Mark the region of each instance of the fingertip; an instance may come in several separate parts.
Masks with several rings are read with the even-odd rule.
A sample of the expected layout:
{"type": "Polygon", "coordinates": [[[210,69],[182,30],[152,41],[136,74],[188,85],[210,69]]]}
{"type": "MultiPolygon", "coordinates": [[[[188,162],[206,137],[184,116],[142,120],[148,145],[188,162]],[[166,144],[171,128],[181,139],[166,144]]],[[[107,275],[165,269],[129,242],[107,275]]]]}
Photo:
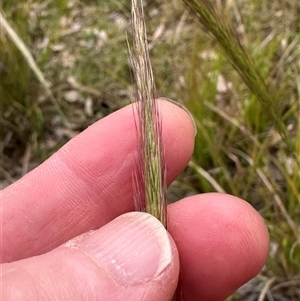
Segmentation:
{"type": "Polygon", "coordinates": [[[211,300],[223,300],[231,294],[239,287],[257,274],[264,265],[269,250],[269,238],[267,229],[262,218],[255,209],[246,202],[236,197],[224,194],[210,193],[187,198],[170,206],[169,211],[169,230],[176,243],[180,255],[181,269],[181,276],[180,280],[182,292],[187,300],[196,300],[191,296],[196,296],[200,299],[211,300]]]}
{"type": "Polygon", "coordinates": [[[179,271],[179,263],[178,254],[175,243],[169,234],[160,222],[150,214],[141,212],[129,212],[118,217],[103,227],[80,243],[80,249],[96,262],[98,263],[101,268],[106,271],[115,282],[124,287],[148,284],[151,282],[155,283],[158,279],[166,276],[169,272],[177,279],[179,271]]]}
{"type": "Polygon", "coordinates": [[[159,98],[159,105],[162,116],[162,134],[165,147],[165,157],[166,161],[168,182],[170,182],[174,179],[173,174],[179,175],[188,163],[193,153],[196,131],[195,123],[191,114],[187,109],[180,104],[172,100],[164,98],[159,98]]]}
{"type": "Polygon", "coordinates": [[[5,300],[57,300],[100,300],[104,301],[117,300],[133,300],[158,301],[171,300],[176,288],[179,272],[179,264],[178,253],[174,242],[161,223],[154,217],[148,214],[139,212],[131,212],[123,215],[115,219],[98,230],[86,233],[45,254],[3,265],[2,274],[5,300]]]}
{"type": "MultiPolygon", "coordinates": [[[[177,106],[177,108],[181,109],[181,111],[177,109],[180,118],[189,120],[189,122],[192,127],[192,132],[191,129],[189,129],[193,134],[195,137],[197,133],[197,127],[193,116],[189,110],[182,104],[178,102],[168,98],[161,97],[157,99],[167,105],[167,104],[171,104],[177,106]]],[[[172,108],[176,111],[176,107],[172,108]]]]}

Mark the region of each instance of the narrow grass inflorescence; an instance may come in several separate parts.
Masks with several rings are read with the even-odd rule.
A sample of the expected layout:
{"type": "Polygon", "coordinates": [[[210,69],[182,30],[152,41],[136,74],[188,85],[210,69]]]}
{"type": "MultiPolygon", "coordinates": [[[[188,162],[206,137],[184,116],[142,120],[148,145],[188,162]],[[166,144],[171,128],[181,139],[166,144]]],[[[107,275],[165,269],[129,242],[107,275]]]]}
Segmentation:
{"type": "Polygon", "coordinates": [[[255,66],[250,57],[244,49],[239,40],[238,36],[232,28],[220,14],[216,11],[211,2],[207,1],[183,0],[183,1],[194,15],[195,15],[205,28],[214,36],[233,66],[242,78],[248,87],[267,110],[268,115],[273,122],[282,137],[291,149],[293,149],[289,136],[285,127],[274,108],[273,103],[273,96],[268,89],[259,70],[255,66]]]}
{"type": "Polygon", "coordinates": [[[157,102],[155,99],[155,86],[149,54],[145,21],[143,9],[143,5],[141,0],[132,0],[132,26],[133,48],[130,52],[130,57],[135,79],[135,87],[136,107],[138,116],[137,127],[140,149],[139,159],[137,161],[137,169],[142,169],[135,174],[136,196],[135,204],[137,210],[144,210],[158,218],[166,227],[166,193],[164,157],[164,152],[162,144],[162,125],[157,102]]]}

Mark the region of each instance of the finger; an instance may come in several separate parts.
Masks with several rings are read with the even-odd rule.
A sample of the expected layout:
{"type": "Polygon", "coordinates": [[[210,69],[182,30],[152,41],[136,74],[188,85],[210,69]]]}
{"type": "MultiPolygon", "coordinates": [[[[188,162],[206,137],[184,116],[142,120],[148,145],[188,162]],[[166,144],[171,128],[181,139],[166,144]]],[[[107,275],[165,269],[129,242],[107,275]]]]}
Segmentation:
{"type": "MultiPolygon", "coordinates": [[[[133,192],[133,171],[137,168],[136,163],[138,148],[136,128],[134,121],[132,106],[128,106],[101,120],[73,139],[43,164],[20,180],[3,191],[0,197],[2,201],[2,263],[24,258],[43,253],[50,250],[68,240],[91,229],[97,229],[119,215],[134,209],[133,192]]],[[[193,150],[195,132],[190,116],[183,110],[170,102],[161,100],[159,104],[163,122],[162,131],[166,159],[167,179],[168,184],[183,170],[189,160],[193,150]]]]}
{"type": "Polygon", "coordinates": [[[168,206],[168,229],[176,244],[180,255],[180,262],[181,272],[179,281],[180,285],[177,294],[178,300],[193,301],[201,300],[212,301],[223,301],[239,287],[255,276],[261,269],[266,261],[269,245],[269,237],[266,227],[262,218],[248,203],[230,195],[212,193],[190,197],[168,206]]]}
{"type": "Polygon", "coordinates": [[[175,292],[179,271],[179,262],[176,247],[172,239],[159,221],[149,214],[138,212],[133,212],[122,215],[98,230],[74,239],[62,246],[46,254],[8,264],[2,265],[2,294],[3,300],[20,300],[24,301],[47,300],[58,300],[71,301],[94,300],[109,301],[114,300],[125,301],[129,300],[160,301],[170,300],[175,292]]]}

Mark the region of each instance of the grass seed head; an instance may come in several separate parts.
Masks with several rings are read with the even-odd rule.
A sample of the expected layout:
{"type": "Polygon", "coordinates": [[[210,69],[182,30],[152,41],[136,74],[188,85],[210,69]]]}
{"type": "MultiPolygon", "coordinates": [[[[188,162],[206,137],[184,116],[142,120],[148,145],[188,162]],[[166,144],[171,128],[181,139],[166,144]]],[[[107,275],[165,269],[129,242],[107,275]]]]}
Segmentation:
{"type": "Polygon", "coordinates": [[[138,118],[136,118],[138,125],[138,134],[140,145],[140,157],[138,160],[137,168],[141,168],[140,175],[135,175],[136,195],[136,209],[140,210],[144,208],[149,213],[157,217],[166,227],[166,190],[165,177],[164,154],[162,142],[162,124],[157,102],[155,99],[155,84],[149,54],[146,27],[142,1],[138,0],[132,0],[132,25],[133,47],[130,51],[130,57],[135,80],[135,96],[138,118]]]}

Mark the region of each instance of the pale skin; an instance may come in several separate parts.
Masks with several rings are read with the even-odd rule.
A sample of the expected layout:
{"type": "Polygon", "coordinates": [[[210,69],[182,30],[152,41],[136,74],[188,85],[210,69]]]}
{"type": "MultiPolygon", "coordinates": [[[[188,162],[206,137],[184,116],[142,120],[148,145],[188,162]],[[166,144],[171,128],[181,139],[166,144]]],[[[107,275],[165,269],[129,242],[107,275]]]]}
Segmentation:
{"type": "MultiPolygon", "coordinates": [[[[194,301],[223,301],[240,286],[256,275],[264,265],[267,256],[269,243],[268,233],[262,218],[248,203],[233,196],[215,193],[198,195],[186,198],[168,206],[168,233],[155,218],[145,213],[126,213],[134,210],[132,176],[135,165],[134,157],[137,150],[136,131],[132,115],[132,108],[128,106],[101,120],[73,139],[43,164],[15,183],[0,192],[2,225],[1,232],[1,277],[2,299],[7,301],[64,300],[122,300],[166,301],[171,299],[177,285],[178,276],[177,300],[194,301]]],[[[160,107],[163,123],[163,133],[168,183],[172,182],[186,166],[192,154],[194,145],[194,127],[187,113],[172,103],[161,100],[160,107]]]]}

